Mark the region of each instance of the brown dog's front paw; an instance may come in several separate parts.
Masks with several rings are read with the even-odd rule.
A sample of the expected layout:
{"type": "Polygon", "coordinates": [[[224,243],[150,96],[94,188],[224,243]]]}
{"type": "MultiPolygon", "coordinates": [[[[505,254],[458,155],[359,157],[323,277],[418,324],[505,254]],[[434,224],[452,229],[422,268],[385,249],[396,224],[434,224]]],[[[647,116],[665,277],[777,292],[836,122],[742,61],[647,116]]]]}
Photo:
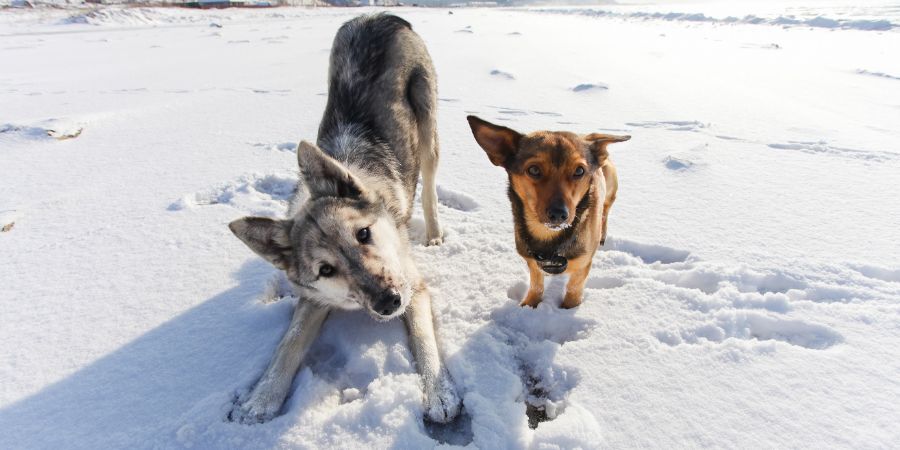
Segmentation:
{"type": "Polygon", "coordinates": [[[520,304],[520,306],[527,306],[535,308],[541,303],[542,299],[542,293],[536,293],[530,290],[520,304]]]}
{"type": "Polygon", "coordinates": [[[578,295],[566,295],[560,307],[564,309],[569,309],[577,307],[582,303],[582,296],[580,292],[578,295]]]}

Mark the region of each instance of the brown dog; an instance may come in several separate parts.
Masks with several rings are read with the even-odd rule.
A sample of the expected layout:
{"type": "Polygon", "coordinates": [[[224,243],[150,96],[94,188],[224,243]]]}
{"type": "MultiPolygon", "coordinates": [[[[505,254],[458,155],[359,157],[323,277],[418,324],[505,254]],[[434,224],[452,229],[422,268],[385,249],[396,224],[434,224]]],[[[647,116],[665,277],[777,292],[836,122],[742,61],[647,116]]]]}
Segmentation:
{"type": "Polygon", "coordinates": [[[467,117],[475,139],[494,165],[502,167],[507,171],[509,179],[508,195],[512,204],[517,252],[527,261],[530,273],[530,289],[521,304],[535,307],[541,302],[544,288],[544,272],[555,275],[565,273],[570,275],[561,307],[572,308],[581,304],[584,285],[591,266],[593,255],[606,238],[608,213],[615,199],[618,185],[616,170],[607,152],[607,144],[626,141],[631,137],[595,133],[582,136],[567,132],[539,131],[524,135],[508,128],[492,124],[474,116],[467,117]]]}

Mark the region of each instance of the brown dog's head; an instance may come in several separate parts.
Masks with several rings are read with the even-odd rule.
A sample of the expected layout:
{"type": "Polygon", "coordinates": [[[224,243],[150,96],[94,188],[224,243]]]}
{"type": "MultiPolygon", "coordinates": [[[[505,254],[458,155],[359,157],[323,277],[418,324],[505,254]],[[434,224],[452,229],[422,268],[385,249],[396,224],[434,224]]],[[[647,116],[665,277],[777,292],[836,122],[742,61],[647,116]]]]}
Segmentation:
{"type": "Polygon", "coordinates": [[[608,156],[607,147],[609,143],[627,141],[631,137],[594,133],[582,136],[567,132],[539,131],[524,135],[508,128],[492,124],[474,116],[467,116],[468,121],[476,140],[486,153],[493,164],[504,168],[508,173],[512,189],[520,196],[525,206],[526,219],[543,224],[552,231],[563,230],[573,223],[575,207],[590,189],[591,181],[608,156]]]}

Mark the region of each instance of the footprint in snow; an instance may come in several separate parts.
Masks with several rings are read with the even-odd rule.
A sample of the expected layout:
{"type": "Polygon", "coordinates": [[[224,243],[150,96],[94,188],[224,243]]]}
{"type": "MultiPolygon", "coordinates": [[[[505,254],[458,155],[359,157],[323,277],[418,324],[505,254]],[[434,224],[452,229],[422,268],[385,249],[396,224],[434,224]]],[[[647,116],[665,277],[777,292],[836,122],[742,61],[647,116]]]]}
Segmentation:
{"type": "MultiPolygon", "coordinates": [[[[843,341],[842,335],[831,327],[797,318],[788,318],[784,315],[793,310],[793,302],[803,300],[821,303],[841,302],[843,297],[859,300],[865,297],[867,291],[846,289],[846,274],[836,274],[833,280],[812,281],[807,279],[810,275],[783,269],[756,269],[741,265],[731,266],[701,261],[686,251],[659,245],[645,244],[610,237],[605,246],[595,259],[594,270],[602,269],[603,277],[596,276],[589,279],[587,288],[617,288],[634,283],[649,282],[661,283],[661,297],[679,300],[690,310],[703,315],[701,324],[690,326],[676,326],[655,332],[654,336],[659,342],[672,346],[685,344],[698,345],[716,345],[739,341],[753,341],[749,350],[771,351],[772,341],[817,350],[826,349],[843,341]]],[[[888,272],[887,277],[900,274],[888,272]]]]}
{"type": "Polygon", "coordinates": [[[244,176],[234,181],[221,184],[205,190],[186,195],[169,205],[168,210],[177,211],[192,209],[198,207],[213,205],[227,205],[239,210],[248,215],[254,215],[272,217],[279,217],[285,215],[289,203],[297,189],[298,181],[295,174],[278,175],[274,174],[264,175],[254,174],[244,176]]]}
{"type": "Polygon", "coordinates": [[[589,92],[604,91],[609,89],[608,85],[604,83],[583,83],[575,86],[570,89],[574,92],[589,92]]]}
{"type": "Polygon", "coordinates": [[[713,319],[702,325],[675,332],[658,332],[657,337],[662,343],[672,346],[683,344],[702,345],[706,343],[721,343],[728,339],[767,341],[779,341],[795,346],[816,350],[823,350],[843,341],[843,337],[830,327],[800,320],[792,320],[779,316],[749,311],[722,311],[713,319]]]}
{"type": "Polygon", "coordinates": [[[465,193],[446,188],[438,184],[436,187],[439,203],[454,209],[465,212],[469,212],[477,210],[480,205],[474,198],[465,193]]]}
{"type": "Polygon", "coordinates": [[[286,152],[291,153],[295,153],[298,145],[298,143],[294,142],[283,142],[279,143],[251,143],[250,145],[256,148],[262,148],[274,151],[286,152]]]}
{"type": "Polygon", "coordinates": [[[644,121],[640,122],[634,122],[626,123],[628,126],[644,128],[661,128],[670,131],[690,131],[697,132],[704,128],[708,128],[709,124],[704,124],[698,121],[644,121]]]}
{"type": "Polygon", "coordinates": [[[540,423],[556,419],[564,413],[569,403],[568,395],[580,381],[580,371],[576,368],[561,365],[555,361],[556,351],[566,343],[586,338],[597,324],[594,320],[576,316],[576,310],[564,310],[550,304],[549,297],[554,295],[548,291],[547,299],[535,309],[519,307],[519,302],[527,289],[525,282],[518,282],[509,289],[508,296],[513,300],[495,311],[490,315],[509,345],[515,349],[515,359],[519,367],[515,370],[519,375],[523,389],[521,400],[526,405],[526,414],[529,427],[535,430],[540,423]]]}
{"type": "Polygon", "coordinates": [[[514,75],[512,73],[504,71],[497,69],[493,69],[495,70],[491,70],[490,75],[500,79],[510,80],[514,80],[516,79],[514,75]]]}
{"type": "Polygon", "coordinates": [[[839,157],[876,162],[883,162],[898,159],[898,154],[889,152],[860,150],[835,146],[824,141],[789,141],[786,143],[774,143],[768,144],[768,148],[783,150],[797,151],[809,154],[816,154],[839,157]]]}
{"type": "Polygon", "coordinates": [[[882,281],[887,282],[900,283],[900,269],[889,269],[887,268],[869,265],[852,265],[851,267],[865,277],[882,281]]]}

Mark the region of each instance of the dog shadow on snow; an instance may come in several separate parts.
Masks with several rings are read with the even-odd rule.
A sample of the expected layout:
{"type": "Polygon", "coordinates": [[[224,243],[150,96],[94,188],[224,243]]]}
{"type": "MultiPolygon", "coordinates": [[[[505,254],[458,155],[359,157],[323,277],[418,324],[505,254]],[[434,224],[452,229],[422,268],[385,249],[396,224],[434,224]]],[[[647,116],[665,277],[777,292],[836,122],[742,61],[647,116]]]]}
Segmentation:
{"type": "MultiPolygon", "coordinates": [[[[126,448],[171,447],[174,439],[186,445],[195,429],[176,426],[187,419],[183,414],[199,404],[207,407],[207,420],[224,414],[218,398],[231,392],[248,378],[247,372],[265,365],[289,320],[293,307],[286,302],[264,305],[257,301],[274,269],[262,260],[253,259],[242,266],[234,275],[239,284],[206,300],[81,369],[31,395],[0,409],[0,422],[4,431],[0,436],[0,448],[126,448]]],[[[257,436],[260,447],[276,437],[257,436]]],[[[128,323],[129,317],[112,317],[108,319],[128,323]]]]}
{"type": "MultiPolygon", "coordinates": [[[[399,408],[406,412],[402,423],[385,428],[380,442],[393,442],[392,447],[419,447],[435,440],[458,445],[471,442],[471,427],[467,415],[449,424],[427,424],[416,413],[421,401],[413,362],[403,322],[375,323],[363,312],[338,312],[329,317],[294,383],[294,387],[279,416],[264,424],[244,425],[225,420],[238,394],[245,393],[263,372],[290,321],[295,301],[287,297],[273,302],[259,301],[273,293],[277,272],[264,260],[253,258],[232,274],[239,284],[212,297],[71,374],[37,392],[0,408],[0,448],[248,448],[273,448],[287,434],[296,441],[290,429],[309,425],[358,435],[365,439],[381,427],[380,420],[399,408]],[[378,399],[368,402],[366,386],[376,386],[378,399]],[[400,400],[384,401],[384,394],[400,400]],[[359,358],[356,352],[368,352],[359,358]]],[[[109,318],[127,324],[128,317],[109,318]]]]}

